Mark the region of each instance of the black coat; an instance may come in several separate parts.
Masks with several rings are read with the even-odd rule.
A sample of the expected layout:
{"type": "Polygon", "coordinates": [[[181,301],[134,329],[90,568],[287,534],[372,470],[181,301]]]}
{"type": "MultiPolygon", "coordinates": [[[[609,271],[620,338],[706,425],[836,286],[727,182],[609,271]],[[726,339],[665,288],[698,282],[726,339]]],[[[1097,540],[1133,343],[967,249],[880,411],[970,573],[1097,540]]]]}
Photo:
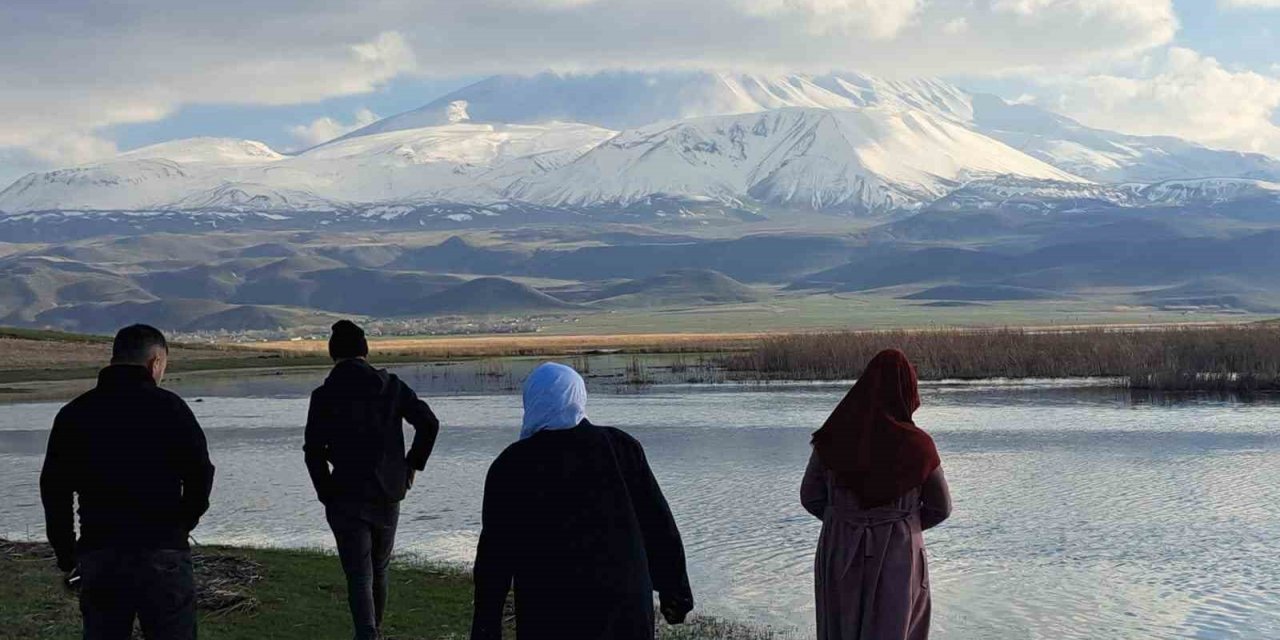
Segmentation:
{"type": "Polygon", "coordinates": [[[517,636],[522,640],[651,640],[654,636],[653,590],[657,590],[663,603],[686,612],[693,607],[680,534],[638,441],[618,429],[594,426],[585,421],[574,429],[542,432],[509,446],[492,464],[485,485],[482,531],[475,565],[475,607],[471,639],[496,640],[501,637],[502,610],[509,588],[515,589],[517,636]]]}
{"type": "Polygon", "coordinates": [[[427,404],[395,375],[373,367],[364,360],[352,359],[337,363],[324,383],[312,393],[305,434],[305,460],[319,499],[325,503],[388,504],[401,501],[405,497],[410,469],[423,470],[432,451],[439,431],[439,422],[427,404]],[[403,424],[407,420],[416,431],[411,448],[406,456],[403,424]]]}
{"type": "Polygon", "coordinates": [[[145,366],[113,365],[100,371],[97,386],[69,403],[55,416],[40,481],[48,537],[62,570],[73,568],[77,551],[105,549],[189,549],[188,535],[208,508],[214,470],[209,458],[205,436],[190,409],[178,396],[157,386],[145,366]],[[79,496],[80,540],[75,539],[72,495],[79,496]]]}

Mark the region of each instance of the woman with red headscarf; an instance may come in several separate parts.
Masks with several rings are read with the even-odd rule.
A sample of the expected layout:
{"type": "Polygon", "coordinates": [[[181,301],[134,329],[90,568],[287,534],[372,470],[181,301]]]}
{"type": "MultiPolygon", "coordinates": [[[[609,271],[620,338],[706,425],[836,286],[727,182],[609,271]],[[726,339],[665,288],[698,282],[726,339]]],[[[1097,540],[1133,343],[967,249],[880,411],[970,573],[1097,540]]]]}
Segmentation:
{"type": "Polygon", "coordinates": [[[915,369],[900,350],[885,350],[872,359],[855,385],[813,437],[813,452],[800,490],[803,507],[824,522],[815,561],[817,640],[925,640],[929,635],[930,597],[922,531],[939,524],[950,515],[950,496],[933,439],[911,420],[920,403],[915,369]]]}

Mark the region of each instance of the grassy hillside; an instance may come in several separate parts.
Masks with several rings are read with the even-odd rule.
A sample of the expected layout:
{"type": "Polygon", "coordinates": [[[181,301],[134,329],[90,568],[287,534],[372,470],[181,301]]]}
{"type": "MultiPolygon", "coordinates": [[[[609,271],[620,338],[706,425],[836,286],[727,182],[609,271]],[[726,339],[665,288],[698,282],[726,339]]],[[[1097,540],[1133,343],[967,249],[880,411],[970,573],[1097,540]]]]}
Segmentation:
{"type": "Polygon", "coordinates": [[[593,302],[599,305],[618,308],[639,307],[689,307],[757,302],[762,297],[759,292],[717,271],[691,269],[673,271],[647,278],[635,280],[609,287],[598,293],[593,302]]]}
{"type": "Polygon", "coordinates": [[[143,318],[176,330],[224,330],[273,332],[278,325],[297,336],[323,330],[328,314],[340,313],[399,323],[395,333],[473,331],[480,324],[500,322],[548,332],[656,333],[935,326],[1113,323],[1211,320],[1234,314],[1254,318],[1280,310],[1279,220],[1246,223],[1210,217],[1119,218],[1115,215],[929,212],[905,221],[827,220],[821,231],[767,223],[666,233],[637,226],[541,226],[507,230],[391,233],[302,232],[155,234],[144,237],[86,239],[54,245],[0,246],[0,323],[105,332],[109,324],[143,318]],[[911,233],[925,223],[941,225],[934,234],[911,233]]]}
{"type": "Polygon", "coordinates": [[[389,306],[390,315],[479,315],[551,312],[581,309],[578,305],[566,302],[538,290],[528,285],[497,277],[481,277],[448,288],[436,294],[419,299],[406,299],[389,306]]]}

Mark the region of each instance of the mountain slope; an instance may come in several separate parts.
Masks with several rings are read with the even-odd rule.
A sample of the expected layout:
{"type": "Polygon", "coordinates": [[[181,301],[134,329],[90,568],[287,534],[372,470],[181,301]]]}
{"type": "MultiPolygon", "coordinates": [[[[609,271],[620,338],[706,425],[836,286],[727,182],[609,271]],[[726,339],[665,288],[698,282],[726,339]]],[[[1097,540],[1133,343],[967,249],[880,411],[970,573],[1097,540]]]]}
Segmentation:
{"type": "Polygon", "coordinates": [[[875,106],[918,110],[961,123],[1073,175],[1104,182],[1154,182],[1180,178],[1232,177],[1280,180],[1280,160],[1259,154],[1212,149],[1173,137],[1129,135],[1092,128],[1032,104],[1014,104],[992,95],[967,92],[952,84],[934,79],[892,81],[851,71],[817,76],[802,74],[750,74],[696,71],[610,72],[591,74],[544,73],[531,76],[495,76],[465,87],[417,109],[381,120],[346,137],[451,123],[462,109],[473,121],[533,123],[557,120],[589,123],[613,129],[635,128],[659,122],[707,116],[741,114],[791,107],[835,109],[855,109],[875,106]]]}
{"type": "Polygon", "coordinates": [[[970,124],[977,130],[1073,174],[1101,182],[1156,182],[1182,178],[1249,178],[1280,181],[1280,160],[1261,154],[1212,149],[1188,141],[1166,136],[1137,136],[1091,128],[1073,120],[1033,105],[1010,103],[996,96],[978,94],[971,97],[973,116],[970,124]]]}
{"type": "Polygon", "coordinates": [[[407,299],[390,307],[390,315],[489,315],[556,312],[582,308],[566,302],[526,285],[502,278],[482,277],[459,284],[434,295],[419,299],[407,299]]]}
{"type": "Polygon", "coordinates": [[[479,122],[540,123],[551,121],[580,122],[613,129],[634,128],[662,121],[708,116],[750,113],[789,107],[843,109],[877,106],[909,107],[966,120],[971,114],[966,93],[948,83],[930,79],[891,81],[856,73],[845,73],[817,76],[794,74],[753,74],[693,71],[640,72],[626,71],[589,74],[544,73],[528,76],[495,76],[448,94],[420,108],[381,120],[342,137],[346,139],[393,131],[441,125],[468,119],[479,122]]]}
{"type": "Polygon", "coordinates": [[[171,142],[133,151],[96,165],[27,175],[0,193],[0,211],[13,213],[54,210],[237,212],[328,211],[381,203],[493,202],[507,185],[518,178],[538,175],[567,163],[615,133],[608,130],[581,124],[507,125],[458,123],[450,125],[370,136],[317,147],[296,156],[282,156],[253,141],[198,139],[171,142]]]}
{"type": "Polygon", "coordinates": [[[921,111],[874,107],[860,110],[782,109],[758,114],[707,117],[627,131],[602,144],[569,165],[540,177],[520,181],[508,191],[511,198],[555,206],[629,205],[654,195],[713,200],[734,204],[749,200],[776,205],[824,210],[879,212],[918,205],[942,196],[966,180],[984,176],[1006,175],[1067,182],[1083,181],[946,119],[921,111]]]}
{"type": "Polygon", "coordinates": [[[608,307],[637,308],[652,307],[687,307],[754,302],[762,297],[757,291],[719,272],[708,270],[675,270],[656,276],[627,282],[604,289],[592,300],[596,304],[608,307]]]}

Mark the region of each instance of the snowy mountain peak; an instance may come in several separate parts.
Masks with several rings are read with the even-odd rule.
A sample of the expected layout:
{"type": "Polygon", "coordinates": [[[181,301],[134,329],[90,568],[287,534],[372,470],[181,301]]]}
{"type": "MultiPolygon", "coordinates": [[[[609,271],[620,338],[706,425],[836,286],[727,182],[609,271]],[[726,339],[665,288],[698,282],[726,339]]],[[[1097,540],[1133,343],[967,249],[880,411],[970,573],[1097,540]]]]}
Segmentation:
{"type": "Polygon", "coordinates": [[[813,76],[800,74],[778,75],[690,71],[663,72],[611,72],[591,74],[544,73],[531,76],[496,76],[446,95],[418,109],[389,117],[344,137],[349,138],[384,132],[447,124],[453,103],[464,102],[471,119],[482,122],[537,123],[552,121],[581,122],[612,129],[634,128],[658,122],[705,116],[750,113],[789,107],[840,109],[883,106],[913,108],[964,121],[972,116],[966,93],[954,86],[938,80],[891,81],[853,73],[813,76]]]}
{"type": "Polygon", "coordinates": [[[262,142],[241,139],[209,137],[198,137],[170,141],[143,147],[117,155],[118,160],[135,160],[158,159],[185,164],[192,163],[211,163],[230,164],[272,162],[286,158],[262,142]]]}
{"type": "Polygon", "coordinates": [[[699,118],[625,131],[559,170],[514,184],[510,197],[550,206],[630,205],[655,195],[693,200],[711,199],[735,206],[750,201],[785,207],[873,212],[916,206],[939,197],[965,181],[983,176],[1006,175],[1071,182],[1084,181],[942,117],[924,112],[880,106],[856,110],[833,110],[817,108],[788,108],[753,114],[699,118]]]}

